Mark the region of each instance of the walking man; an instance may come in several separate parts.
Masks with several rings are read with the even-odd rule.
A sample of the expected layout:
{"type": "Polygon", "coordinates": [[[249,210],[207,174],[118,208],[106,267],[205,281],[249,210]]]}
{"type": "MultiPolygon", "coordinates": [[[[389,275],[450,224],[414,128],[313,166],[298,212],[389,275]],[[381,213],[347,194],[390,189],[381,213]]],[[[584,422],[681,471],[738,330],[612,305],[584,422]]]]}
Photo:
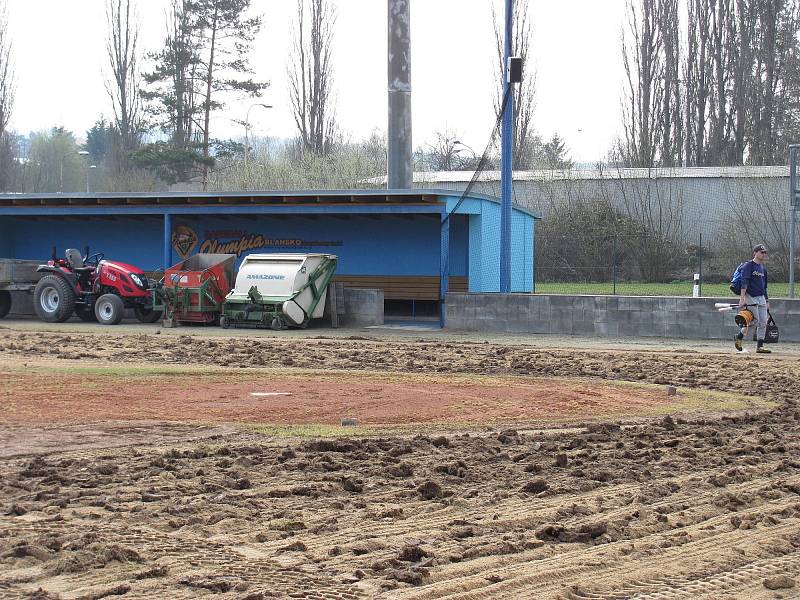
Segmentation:
{"type": "MultiPolygon", "coordinates": [[[[768,297],[768,278],[765,263],[769,257],[766,247],[762,244],[758,244],[753,249],[753,259],[746,263],[742,270],[742,281],[739,304],[740,308],[747,308],[752,312],[757,324],[757,353],[772,353],[769,349],[764,347],[764,341],[768,319],[769,302],[768,297]]],[[[741,330],[735,337],[735,347],[738,352],[744,351],[743,340],[746,327],[741,330]]]]}

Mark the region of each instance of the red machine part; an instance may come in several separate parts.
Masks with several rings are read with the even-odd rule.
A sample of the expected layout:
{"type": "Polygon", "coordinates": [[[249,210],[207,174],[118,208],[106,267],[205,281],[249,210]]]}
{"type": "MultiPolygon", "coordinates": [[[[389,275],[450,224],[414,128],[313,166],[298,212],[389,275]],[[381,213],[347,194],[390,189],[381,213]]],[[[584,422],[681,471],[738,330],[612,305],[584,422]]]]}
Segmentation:
{"type": "Polygon", "coordinates": [[[233,271],[236,255],[230,254],[197,254],[165,270],[163,282],[167,306],[164,315],[178,322],[210,323],[218,319],[224,301],[232,286],[233,271]]]}
{"type": "Polygon", "coordinates": [[[146,282],[147,278],[144,272],[140,269],[134,266],[124,263],[113,261],[103,260],[98,264],[99,277],[97,277],[94,283],[94,287],[107,288],[112,288],[116,289],[120,297],[127,298],[150,298],[151,294],[149,287],[145,287],[138,285],[132,280],[132,276],[138,277],[142,282],[146,282]]]}

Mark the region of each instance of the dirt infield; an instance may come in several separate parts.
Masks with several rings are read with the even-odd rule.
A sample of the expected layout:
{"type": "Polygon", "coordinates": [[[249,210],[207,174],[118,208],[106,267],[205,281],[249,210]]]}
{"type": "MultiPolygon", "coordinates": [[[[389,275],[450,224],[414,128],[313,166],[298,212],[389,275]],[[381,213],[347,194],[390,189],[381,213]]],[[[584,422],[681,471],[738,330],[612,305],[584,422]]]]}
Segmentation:
{"type": "Polygon", "coordinates": [[[0,598],[316,598],[800,598],[800,368],[796,360],[699,352],[573,349],[439,339],[401,340],[376,337],[207,336],[197,329],[190,335],[67,333],[7,329],[0,336],[0,598]],[[338,427],[345,416],[358,417],[358,427],[338,427]]]}
{"type": "Polygon", "coordinates": [[[249,374],[200,371],[151,372],[145,367],[99,374],[96,367],[52,377],[52,368],[14,369],[9,364],[0,399],[5,408],[4,421],[17,424],[68,423],[125,419],[159,419],[171,421],[230,422],[287,425],[340,424],[343,418],[356,418],[361,425],[454,425],[575,421],[594,415],[626,417],[678,411],[683,405],[694,409],[702,401],[708,408],[719,402],[746,407],[754,405],[725,394],[696,391],[682,388],[670,396],[665,386],[603,382],[563,378],[430,376],[391,374],[340,373],[333,376],[307,370],[293,376],[277,370],[249,374]]]}

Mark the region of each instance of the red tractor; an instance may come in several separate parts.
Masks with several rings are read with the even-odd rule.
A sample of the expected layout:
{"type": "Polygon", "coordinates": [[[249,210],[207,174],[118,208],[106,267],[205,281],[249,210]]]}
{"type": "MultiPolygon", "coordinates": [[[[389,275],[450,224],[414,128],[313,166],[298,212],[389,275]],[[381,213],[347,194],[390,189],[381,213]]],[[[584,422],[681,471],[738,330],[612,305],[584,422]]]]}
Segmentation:
{"type": "Polygon", "coordinates": [[[54,248],[52,259],[45,265],[40,265],[36,271],[49,273],[39,280],[34,291],[34,307],[38,317],[47,322],[64,322],[72,316],[73,312],[83,321],[111,325],[119,323],[123,317],[126,308],[131,308],[140,322],[151,323],[161,318],[161,312],[153,310],[152,291],[152,280],[148,279],[142,270],[128,264],[105,260],[103,253],[90,254],[87,246],[84,257],[77,249],[67,249],[64,258],[57,258],[54,248]]]}

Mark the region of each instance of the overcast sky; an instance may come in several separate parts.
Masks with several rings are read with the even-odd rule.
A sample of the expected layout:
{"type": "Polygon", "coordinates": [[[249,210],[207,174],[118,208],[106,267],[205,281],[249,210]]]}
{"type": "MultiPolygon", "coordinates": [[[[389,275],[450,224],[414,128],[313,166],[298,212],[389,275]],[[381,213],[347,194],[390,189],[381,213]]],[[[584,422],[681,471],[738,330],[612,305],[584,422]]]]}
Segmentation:
{"type": "MultiPolygon", "coordinates": [[[[526,65],[526,74],[535,69],[537,80],[536,129],[547,138],[557,131],[566,141],[574,160],[593,161],[604,157],[619,129],[621,88],[620,31],[625,17],[623,0],[530,0],[534,32],[532,64],[526,65]]],[[[105,0],[6,0],[16,73],[16,99],[10,127],[24,133],[62,125],[81,138],[100,116],[112,116],[101,70],[105,67],[105,0]]],[[[502,0],[420,0],[411,0],[413,146],[431,141],[435,132],[449,130],[480,153],[494,122],[492,99],[494,47],[491,13],[492,1],[502,17],[502,0]]],[[[386,41],[387,0],[331,0],[338,9],[334,49],[336,108],[341,128],[356,140],[368,136],[373,129],[386,130],[387,111],[386,41]]],[[[252,60],[256,78],[272,83],[261,100],[273,109],[254,108],[249,114],[253,134],[265,136],[293,136],[294,127],[289,106],[286,72],[292,22],[296,9],[295,0],[253,0],[253,8],[264,13],[264,25],[255,45],[252,60]]],[[[140,44],[144,50],[159,50],[164,37],[166,0],[139,0],[140,44]]],[[[215,137],[243,137],[243,127],[230,120],[243,120],[252,100],[234,102],[212,122],[215,137]]]]}

